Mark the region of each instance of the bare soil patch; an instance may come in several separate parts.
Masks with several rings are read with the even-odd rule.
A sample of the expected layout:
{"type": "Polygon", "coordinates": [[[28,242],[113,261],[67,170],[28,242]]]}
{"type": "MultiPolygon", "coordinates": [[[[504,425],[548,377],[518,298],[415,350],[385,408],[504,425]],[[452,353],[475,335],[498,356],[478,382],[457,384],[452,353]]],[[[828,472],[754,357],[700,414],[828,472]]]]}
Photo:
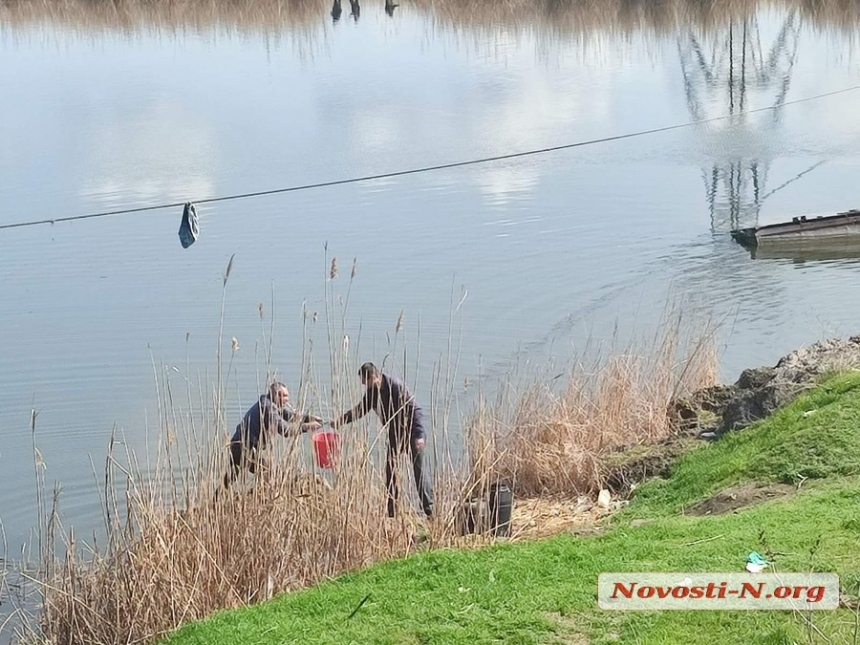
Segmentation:
{"type": "Polygon", "coordinates": [[[700,516],[724,514],[730,512],[759,503],[792,495],[797,491],[793,486],[782,484],[774,484],[764,485],[753,483],[748,483],[740,486],[724,490],[708,499],[701,502],[685,511],[686,515],[700,516]]]}

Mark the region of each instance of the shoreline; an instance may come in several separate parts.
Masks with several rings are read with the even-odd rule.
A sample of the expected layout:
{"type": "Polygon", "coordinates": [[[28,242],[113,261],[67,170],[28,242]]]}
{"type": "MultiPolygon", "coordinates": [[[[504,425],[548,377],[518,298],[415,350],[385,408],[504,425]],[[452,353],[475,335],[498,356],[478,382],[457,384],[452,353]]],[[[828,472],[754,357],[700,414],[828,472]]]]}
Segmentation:
{"type": "MultiPolygon", "coordinates": [[[[676,464],[689,453],[747,427],[759,419],[767,418],[816,385],[821,378],[832,373],[860,369],[860,337],[845,339],[827,339],[785,355],[772,367],[746,369],[734,385],[711,385],[670,400],[663,411],[672,429],[668,436],[653,442],[641,441],[635,446],[619,446],[605,454],[600,473],[602,494],[573,494],[515,495],[512,516],[512,534],[501,541],[514,545],[563,534],[585,537],[603,535],[619,512],[623,515],[640,487],[649,481],[668,477],[676,464]],[[702,440],[711,431],[712,441],[702,440]]],[[[365,526],[368,546],[380,538],[390,544],[357,568],[362,571],[369,563],[398,559],[427,551],[480,547],[496,542],[491,535],[445,536],[438,523],[423,527],[407,514],[375,536],[380,527],[365,526]],[[413,541],[420,535],[419,544],[413,541]]],[[[232,496],[225,502],[230,513],[253,513],[245,520],[252,527],[267,514],[284,512],[278,504],[273,506],[255,493],[256,487],[246,495],[232,496]],[[264,501],[259,513],[254,508],[264,501]]],[[[205,527],[214,521],[230,527],[231,517],[222,515],[217,506],[213,509],[190,507],[179,516],[190,527],[205,527]]],[[[301,502],[299,513],[321,513],[319,521],[340,524],[338,501],[328,498],[333,507],[327,509],[314,502],[317,493],[305,491],[311,504],[301,502]]],[[[310,578],[305,583],[281,587],[282,592],[314,587],[321,581],[310,578]]],[[[171,507],[152,507],[164,521],[173,522],[171,507]]],[[[333,576],[352,575],[355,564],[331,572],[333,576]]],[[[290,489],[274,483],[276,495],[289,494],[290,489]]],[[[276,593],[271,583],[267,598],[276,593]]],[[[380,492],[371,486],[372,499],[380,492]]],[[[112,566],[108,558],[99,567],[112,566]]],[[[263,495],[269,485],[263,479],[263,495]]],[[[487,483],[488,470],[480,481],[487,483]]],[[[197,616],[203,619],[208,611],[197,616]]],[[[137,548],[133,542],[127,548],[137,548]]]]}
{"type": "Polygon", "coordinates": [[[478,639],[506,642],[519,626],[531,625],[532,643],[599,643],[654,638],[666,644],[758,642],[755,635],[783,634],[784,642],[802,642],[809,625],[831,642],[857,643],[856,625],[860,625],[860,560],[856,548],[856,503],[860,498],[860,479],[856,472],[860,441],[853,424],[860,416],[860,375],[853,370],[839,374],[825,373],[823,381],[760,422],[715,442],[698,441],[713,449],[688,452],[666,478],[654,479],[637,488],[630,505],[614,516],[607,529],[587,537],[568,530],[546,539],[503,544],[480,550],[429,551],[352,574],[297,594],[286,594],[265,605],[225,613],[179,630],[164,642],[171,645],[222,644],[248,638],[271,644],[300,631],[308,643],[388,642],[393,630],[404,636],[395,642],[411,642],[405,634],[417,634],[418,642],[468,643],[478,639]],[[656,611],[646,618],[637,612],[607,612],[597,609],[594,597],[598,573],[608,571],[742,571],[749,552],[764,553],[770,571],[833,571],[841,578],[839,609],[831,612],[743,612],[744,620],[726,620],[722,611],[656,611]],[[425,614],[448,609],[464,617],[449,632],[426,621],[425,614]],[[375,599],[351,622],[336,620],[363,597],[375,599]],[[819,455],[809,455],[807,441],[814,437],[821,448],[819,455]],[[322,614],[332,617],[327,629],[318,629],[314,623],[322,614]],[[422,598],[419,604],[397,602],[398,595],[422,598]],[[343,609],[343,598],[356,599],[343,609]],[[774,455],[788,456],[782,464],[774,455]]]}

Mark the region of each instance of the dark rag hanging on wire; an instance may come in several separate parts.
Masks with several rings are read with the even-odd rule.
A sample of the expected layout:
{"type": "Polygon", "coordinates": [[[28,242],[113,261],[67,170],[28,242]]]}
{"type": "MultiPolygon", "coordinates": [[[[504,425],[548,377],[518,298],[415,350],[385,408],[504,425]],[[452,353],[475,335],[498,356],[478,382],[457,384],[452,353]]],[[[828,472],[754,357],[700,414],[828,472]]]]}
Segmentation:
{"type": "Polygon", "coordinates": [[[179,237],[183,248],[188,248],[195,242],[199,234],[199,223],[196,209],[193,203],[189,202],[184,205],[184,209],[179,230],[179,237]]]}

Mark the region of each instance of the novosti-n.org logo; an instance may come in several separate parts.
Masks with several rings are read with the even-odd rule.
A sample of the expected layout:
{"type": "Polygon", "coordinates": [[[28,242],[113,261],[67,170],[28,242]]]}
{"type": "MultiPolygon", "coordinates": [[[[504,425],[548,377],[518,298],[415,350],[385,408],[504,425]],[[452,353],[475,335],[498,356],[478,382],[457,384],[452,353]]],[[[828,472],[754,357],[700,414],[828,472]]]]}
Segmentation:
{"type": "Polygon", "coordinates": [[[598,603],[601,608],[609,610],[720,610],[833,610],[839,607],[839,582],[836,573],[681,573],[602,573],[598,580],[598,603]]]}

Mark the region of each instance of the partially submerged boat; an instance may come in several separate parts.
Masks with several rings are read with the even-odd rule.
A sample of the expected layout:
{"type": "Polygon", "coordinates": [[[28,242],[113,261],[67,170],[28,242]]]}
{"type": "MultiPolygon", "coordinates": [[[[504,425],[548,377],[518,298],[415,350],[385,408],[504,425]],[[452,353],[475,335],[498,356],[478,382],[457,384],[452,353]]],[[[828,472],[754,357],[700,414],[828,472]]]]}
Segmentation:
{"type": "Polygon", "coordinates": [[[732,238],[745,247],[749,248],[779,246],[802,246],[806,244],[813,244],[817,247],[832,243],[843,245],[855,242],[860,246],[860,210],[854,209],[831,216],[821,216],[810,218],[803,216],[793,218],[791,222],[787,222],[749,228],[738,229],[731,231],[732,238]]]}
{"type": "Polygon", "coordinates": [[[822,242],[802,241],[794,243],[774,244],[768,244],[746,248],[752,260],[790,260],[796,263],[844,260],[860,260],[860,238],[852,242],[848,241],[843,243],[833,242],[822,242]]]}

